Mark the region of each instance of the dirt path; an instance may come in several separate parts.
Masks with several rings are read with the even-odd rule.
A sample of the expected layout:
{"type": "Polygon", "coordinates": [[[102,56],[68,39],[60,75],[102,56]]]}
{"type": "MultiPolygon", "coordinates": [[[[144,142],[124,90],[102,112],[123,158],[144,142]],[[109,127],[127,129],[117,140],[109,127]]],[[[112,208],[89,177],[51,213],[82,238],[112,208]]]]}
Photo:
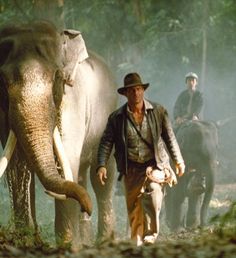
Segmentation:
{"type": "MultiPolygon", "coordinates": [[[[0,230],[0,257],[25,257],[23,258],[48,257],[52,258],[60,257],[97,258],[102,257],[106,258],[141,257],[151,258],[150,257],[166,258],[170,257],[193,258],[203,258],[207,257],[211,258],[216,257],[236,257],[236,234],[228,233],[216,232],[214,227],[210,226],[203,230],[197,229],[193,231],[178,233],[180,234],[173,234],[169,233],[164,224],[161,225],[162,229],[159,240],[156,244],[149,246],[136,247],[135,245],[128,240],[124,241],[126,237],[126,227],[125,206],[123,197],[115,198],[115,206],[119,207],[117,215],[117,227],[119,230],[118,240],[110,240],[99,246],[89,247],[84,248],[78,253],[74,253],[70,251],[61,249],[51,248],[47,246],[39,246],[36,248],[31,248],[27,247],[23,248],[16,248],[10,237],[0,230]]],[[[236,198],[236,184],[218,184],[216,186],[212,200],[210,204],[209,215],[210,217],[219,214],[224,214],[229,208],[231,204],[236,198]]],[[[236,222],[230,227],[236,229],[236,222]]]]}

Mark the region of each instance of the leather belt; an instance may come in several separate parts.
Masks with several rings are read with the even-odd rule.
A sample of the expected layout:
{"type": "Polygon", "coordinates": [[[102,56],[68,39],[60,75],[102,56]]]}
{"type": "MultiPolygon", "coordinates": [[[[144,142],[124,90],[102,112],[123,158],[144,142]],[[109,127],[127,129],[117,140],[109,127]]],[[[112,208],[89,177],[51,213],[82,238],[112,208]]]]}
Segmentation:
{"type": "Polygon", "coordinates": [[[132,167],[138,169],[142,170],[147,168],[149,166],[156,166],[156,162],[155,159],[150,159],[152,160],[149,160],[143,163],[136,162],[131,160],[128,160],[128,168],[132,167]]]}

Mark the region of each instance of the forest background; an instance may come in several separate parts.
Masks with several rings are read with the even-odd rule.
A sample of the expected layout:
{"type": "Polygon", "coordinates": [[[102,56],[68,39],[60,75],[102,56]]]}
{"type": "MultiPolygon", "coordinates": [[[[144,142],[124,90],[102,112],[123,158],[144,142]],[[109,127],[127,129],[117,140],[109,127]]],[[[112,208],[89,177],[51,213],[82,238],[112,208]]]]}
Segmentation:
{"type": "MultiPolygon", "coordinates": [[[[113,73],[118,87],[123,86],[123,78],[125,74],[135,71],[140,73],[144,82],[149,82],[151,86],[146,92],[146,97],[151,100],[163,104],[168,110],[171,117],[174,103],[179,93],[185,89],[185,74],[192,71],[199,75],[199,83],[198,87],[204,94],[205,104],[203,114],[204,119],[215,121],[219,126],[219,163],[218,182],[236,182],[236,175],[234,171],[236,164],[235,153],[236,147],[236,75],[235,71],[236,65],[236,0],[110,0],[0,0],[0,25],[10,22],[29,21],[40,18],[52,20],[61,29],[65,28],[79,30],[82,34],[88,48],[94,51],[103,57],[113,73]]],[[[124,101],[123,97],[120,97],[120,103],[124,101]]]]}
{"type": "Polygon", "coordinates": [[[122,86],[124,75],[131,71],[138,71],[145,82],[151,82],[151,87],[147,92],[147,96],[166,105],[171,114],[174,102],[179,92],[185,88],[184,75],[191,70],[199,75],[199,88],[205,95],[205,104],[204,117],[208,119],[217,120],[235,116],[236,90],[236,77],[235,73],[236,61],[236,0],[230,0],[144,0],[37,0],[0,0],[0,25],[9,22],[20,20],[33,20],[39,18],[51,19],[59,27],[80,30],[88,48],[93,50],[102,56],[110,67],[116,78],[118,86],[122,86]]]}
{"type": "MultiPolygon", "coordinates": [[[[185,74],[192,71],[198,74],[199,78],[198,88],[203,92],[205,100],[203,115],[204,119],[212,120],[221,125],[219,129],[220,165],[223,176],[222,180],[228,179],[236,181],[234,170],[236,163],[235,154],[236,138],[234,133],[236,129],[236,29],[236,0],[134,0],[17,0],[0,0],[0,25],[10,22],[16,22],[20,20],[29,21],[40,18],[49,19],[55,23],[60,30],[64,28],[80,30],[85,40],[87,47],[102,56],[111,69],[115,77],[118,87],[123,86],[123,78],[127,73],[135,71],[140,73],[144,82],[149,82],[151,86],[146,92],[146,97],[162,104],[167,108],[171,117],[174,104],[178,94],[185,89],[185,74]]],[[[125,100],[121,95],[120,102],[125,100]]]]}

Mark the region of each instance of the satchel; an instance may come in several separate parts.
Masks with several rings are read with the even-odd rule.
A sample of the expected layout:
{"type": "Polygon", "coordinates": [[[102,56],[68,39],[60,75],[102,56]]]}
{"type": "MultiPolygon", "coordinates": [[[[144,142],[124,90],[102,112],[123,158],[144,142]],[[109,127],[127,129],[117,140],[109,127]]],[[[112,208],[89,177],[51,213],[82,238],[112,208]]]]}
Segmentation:
{"type": "Polygon", "coordinates": [[[147,179],[153,182],[161,184],[167,184],[171,187],[177,184],[177,179],[175,174],[171,169],[165,168],[162,170],[161,170],[157,168],[148,167],[146,170],[146,175],[147,179]]]}

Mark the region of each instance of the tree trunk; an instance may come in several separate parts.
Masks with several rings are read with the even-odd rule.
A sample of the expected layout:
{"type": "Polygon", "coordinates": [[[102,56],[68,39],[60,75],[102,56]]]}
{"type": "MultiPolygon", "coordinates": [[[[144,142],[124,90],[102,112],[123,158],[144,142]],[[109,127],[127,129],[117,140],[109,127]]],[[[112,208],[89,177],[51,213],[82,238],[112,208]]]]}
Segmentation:
{"type": "Polygon", "coordinates": [[[204,24],[202,34],[203,39],[202,37],[202,62],[201,81],[201,85],[200,83],[202,91],[204,91],[205,86],[206,74],[206,69],[207,53],[207,34],[206,27],[204,24]]]}
{"type": "MultiPolygon", "coordinates": [[[[201,73],[201,77],[200,86],[203,93],[205,89],[206,77],[206,71],[207,53],[207,27],[208,9],[208,0],[207,0],[205,1],[204,2],[203,14],[202,31],[202,64],[201,73]]],[[[201,113],[202,119],[204,116],[204,107],[201,113]]]]}
{"type": "Polygon", "coordinates": [[[33,11],[34,15],[37,19],[41,19],[48,20],[54,23],[59,30],[60,28],[60,30],[65,28],[64,19],[64,0],[49,0],[51,1],[45,0],[35,0],[33,4],[33,11]]]}
{"type": "Polygon", "coordinates": [[[142,10],[142,5],[140,0],[136,0],[134,1],[133,2],[133,7],[134,13],[138,19],[138,20],[142,26],[143,25],[145,24],[145,18],[144,14],[142,10]]]}
{"type": "Polygon", "coordinates": [[[204,2],[203,14],[202,29],[202,63],[201,80],[201,87],[202,91],[204,91],[205,83],[206,70],[207,52],[207,27],[208,9],[208,0],[207,0],[205,1],[204,2]]]}

